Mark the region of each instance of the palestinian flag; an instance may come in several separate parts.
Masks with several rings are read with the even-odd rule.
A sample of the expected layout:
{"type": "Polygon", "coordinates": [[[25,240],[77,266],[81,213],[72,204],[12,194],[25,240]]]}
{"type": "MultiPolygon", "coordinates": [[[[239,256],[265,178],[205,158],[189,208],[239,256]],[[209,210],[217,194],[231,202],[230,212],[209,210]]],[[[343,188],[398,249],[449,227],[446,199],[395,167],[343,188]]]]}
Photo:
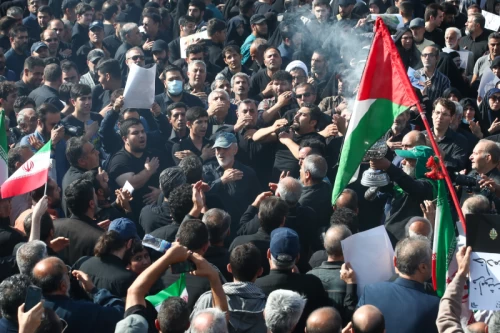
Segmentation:
{"type": "Polygon", "coordinates": [[[4,130],[5,126],[5,112],[1,110],[0,115],[0,170],[0,184],[3,184],[7,180],[8,176],[8,154],[7,156],[8,151],[7,138],[6,131],[4,130]]]}
{"type": "Polygon", "coordinates": [[[340,158],[338,171],[332,195],[332,204],[338,197],[349,183],[366,153],[389,129],[398,115],[419,102],[410,83],[406,72],[396,47],[387,28],[380,17],[376,19],[376,30],[359,87],[358,94],[345,138],[340,158]]]}
{"type": "Polygon", "coordinates": [[[27,161],[10,177],[5,181],[1,187],[1,198],[7,198],[24,194],[38,188],[46,183],[51,162],[50,163],[51,140],[49,140],[38,152],[27,161]]]}
{"type": "Polygon", "coordinates": [[[186,287],[185,282],[185,273],[181,273],[179,279],[169,286],[155,295],[147,296],[146,299],[148,301],[155,307],[158,312],[162,303],[166,300],[171,297],[179,297],[183,298],[188,303],[188,296],[186,287]]]}
{"type": "Polygon", "coordinates": [[[452,217],[448,199],[445,181],[441,179],[437,181],[437,196],[436,211],[432,257],[432,278],[434,290],[436,290],[439,297],[442,297],[446,289],[447,283],[451,282],[451,278],[454,273],[450,268],[453,259],[457,248],[457,242],[455,232],[455,223],[452,217]]]}

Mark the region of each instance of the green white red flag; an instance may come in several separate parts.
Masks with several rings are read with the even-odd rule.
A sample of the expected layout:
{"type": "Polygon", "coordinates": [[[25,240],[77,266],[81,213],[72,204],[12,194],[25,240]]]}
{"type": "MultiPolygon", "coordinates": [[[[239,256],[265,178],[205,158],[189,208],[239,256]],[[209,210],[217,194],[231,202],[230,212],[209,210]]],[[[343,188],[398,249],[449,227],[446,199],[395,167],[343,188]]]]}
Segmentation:
{"type": "Polygon", "coordinates": [[[183,298],[187,303],[188,299],[188,295],[185,283],[185,273],[182,273],[177,281],[172,284],[155,295],[147,296],[146,299],[155,307],[158,312],[162,303],[166,300],[171,297],[179,297],[183,298]]]}
{"type": "Polygon", "coordinates": [[[51,162],[50,161],[50,154],[52,142],[50,139],[40,150],[27,161],[1,185],[1,198],[7,198],[24,194],[38,188],[46,183],[51,162]]]}
{"type": "Polygon", "coordinates": [[[370,50],[360,84],[359,90],[345,138],[340,158],[338,171],[332,195],[332,204],[338,197],[349,183],[366,153],[389,129],[398,115],[419,102],[410,83],[400,56],[389,32],[381,18],[377,18],[375,35],[370,50]]]}

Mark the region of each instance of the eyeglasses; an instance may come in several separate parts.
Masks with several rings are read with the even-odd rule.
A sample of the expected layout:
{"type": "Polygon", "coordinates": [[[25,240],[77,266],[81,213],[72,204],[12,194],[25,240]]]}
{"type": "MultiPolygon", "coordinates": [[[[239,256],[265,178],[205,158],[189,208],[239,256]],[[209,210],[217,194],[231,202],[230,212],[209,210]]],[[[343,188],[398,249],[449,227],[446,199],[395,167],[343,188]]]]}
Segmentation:
{"type": "Polygon", "coordinates": [[[127,59],[132,59],[134,61],[140,60],[144,60],[145,58],[144,56],[140,55],[135,55],[127,59]]]}
{"type": "Polygon", "coordinates": [[[494,95],[489,98],[494,102],[496,102],[500,101],[500,96],[494,95]]]}
{"type": "Polygon", "coordinates": [[[307,98],[311,96],[313,94],[309,92],[307,92],[303,94],[296,94],[296,98],[298,99],[307,98]]]}
{"type": "Polygon", "coordinates": [[[50,43],[52,42],[56,42],[59,40],[56,38],[50,38],[43,41],[50,43]]]}
{"type": "Polygon", "coordinates": [[[451,117],[451,114],[447,113],[439,112],[441,111],[437,111],[432,114],[438,117],[440,116],[447,117],[451,117]]]}
{"type": "Polygon", "coordinates": [[[422,52],[421,57],[426,58],[435,56],[435,54],[433,53],[423,53],[422,52]]]}

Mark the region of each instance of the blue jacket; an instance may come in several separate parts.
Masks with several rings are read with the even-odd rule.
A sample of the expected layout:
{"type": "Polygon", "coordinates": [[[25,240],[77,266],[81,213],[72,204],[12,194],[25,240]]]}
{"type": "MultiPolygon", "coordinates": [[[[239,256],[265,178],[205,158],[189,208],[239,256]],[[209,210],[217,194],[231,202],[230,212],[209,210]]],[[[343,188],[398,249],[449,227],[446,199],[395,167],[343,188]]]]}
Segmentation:
{"type": "Polygon", "coordinates": [[[116,323],[122,319],[124,315],[124,305],[123,301],[117,298],[104,289],[100,289],[93,296],[93,302],[81,300],[73,300],[66,296],[60,295],[52,295],[44,296],[44,307],[53,309],[60,318],[64,319],[68,324],[65,333],[101,333],[114,332],[116,323]]]}
{"type": "Polygon", "coordinates": [[[402,278],[398,278],[393,282],[385,282],[373,284],[365,286],[363,293],[358,302],[358,307],[367,304],[376,306],[383,314],[385,318],[386,329],[386,333],[437,333],[436,321],[440,302],[438,297],[430,295],[425,292],[424,285],[418,282],[402,278]]]}

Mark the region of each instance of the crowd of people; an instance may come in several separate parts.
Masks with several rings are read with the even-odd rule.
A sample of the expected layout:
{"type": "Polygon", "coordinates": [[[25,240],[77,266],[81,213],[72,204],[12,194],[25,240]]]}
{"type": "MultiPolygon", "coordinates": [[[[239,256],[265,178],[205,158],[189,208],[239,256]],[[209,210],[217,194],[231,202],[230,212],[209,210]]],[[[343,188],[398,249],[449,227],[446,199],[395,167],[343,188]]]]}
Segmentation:
{"type": "Polygon", "coordinates": [[[470,248],[457,251],[458,270],[440,300],[431,284],[431,247],[435,227],[436,191],[425,175],[427,159],[435,154],[428,143],[431,134],[436,140],[460,199],[463,213],[493,214],[500,201],[500,33],[487,30],[482,10],[499,14],[499,1],[447,0],[441,4],[428,0],[297,0],[180,0],[176,1],[154,0],[15,0],[0,2],[0,100],[8,147],[7,162],[9,177],[50,141],[51,166],[46,184],[28,193],[0,200],[0,333],[175,332],[297,332],[362,333],[500,332],[500,312],[478,312],[465,323],[461,305],[470,263],[470,248]],[[397,28],[386,19],[405,69],[415,69],[416,93],[432,128],[429,134],[415,105],[398,116],[383,139],[388,147],[386,156],[360,165],[361,173],[369,168],[387,172],[390,185],[368,189],[358,180],[350,184],[332,204],[332,192],[342,148],[373,33],[373,14],[400,14],[402,19],[397,28]],[[394,249],[394,278],[358,290],[356,269],[344,259],[341,242],[351,235],[384,225],[394,249]],[[131,67],[155,68],[154,103],[148,108],[127,108],[124,90],[131,67]],[[29,304],[36,290],[42,301],[29,304]]]}

